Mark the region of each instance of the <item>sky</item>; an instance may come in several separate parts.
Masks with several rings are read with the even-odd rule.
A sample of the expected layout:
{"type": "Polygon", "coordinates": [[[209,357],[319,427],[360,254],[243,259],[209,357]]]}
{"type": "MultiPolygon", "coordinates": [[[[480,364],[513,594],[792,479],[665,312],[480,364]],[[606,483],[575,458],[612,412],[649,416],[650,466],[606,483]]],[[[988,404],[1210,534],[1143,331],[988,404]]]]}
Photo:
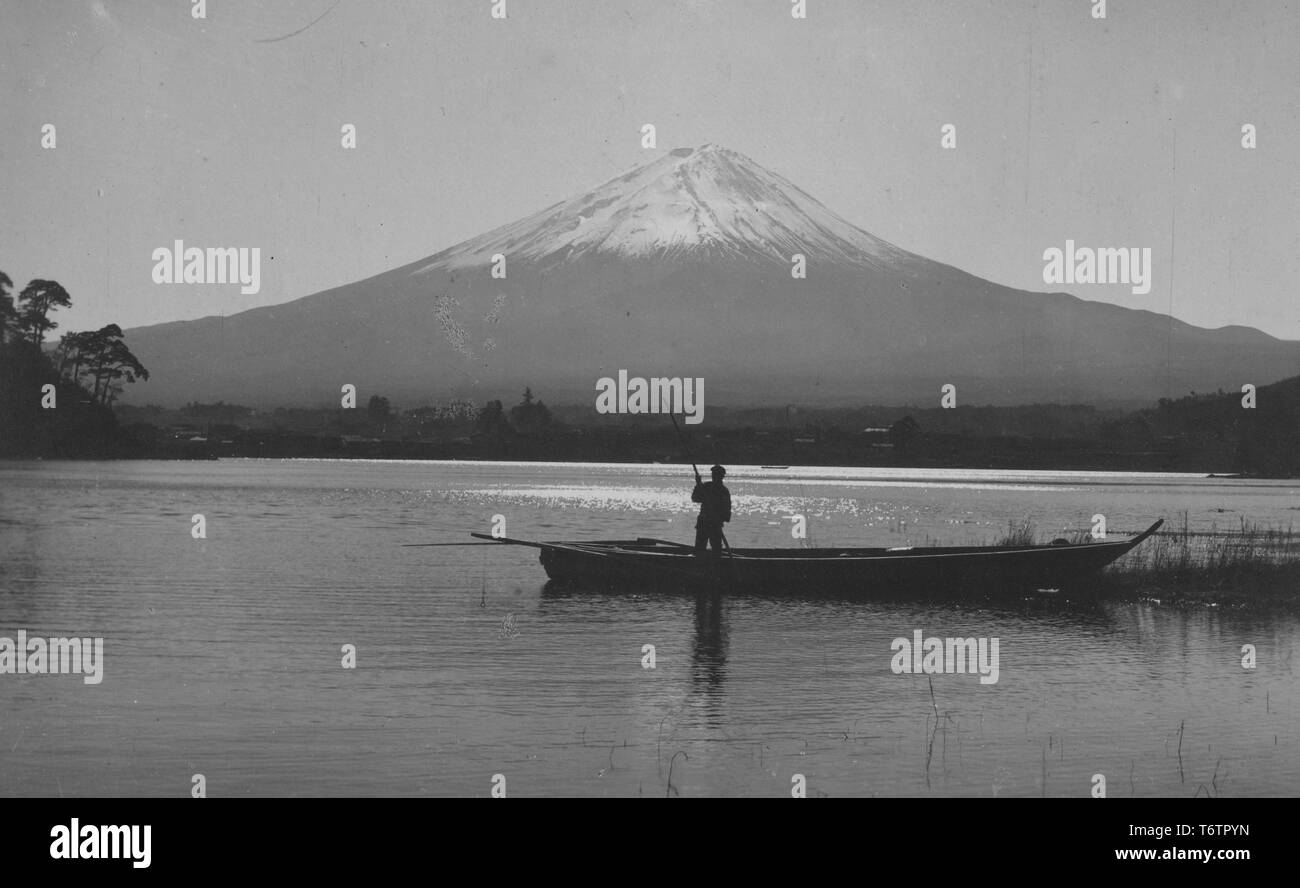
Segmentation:
{"type": "Polygon", "coordinates": [[[59,313],[60,331],[190,319],[285,302],[414,261],[595,186],[676,147],[717,142],[785,176],[852,223],[906,249],[1000,283],[1166,313],[1200,326],[1249,325],[1286,339],[1300,339],[1300,3],[1280,0],[1109,0],[1104,20],[1092,17],[1097,0],[806,0],[807,18],[792,18],[790,0],[506,0],[506,19],[492,18],[493,0],[206,0],[206,20],[192,17],[192,0],[0,0],[0,266],[20,288],[33,277],[58,279],[72,295],[74,307],[59,313]],[[187,246],[260,247],[261,292],[244,295],[237,284],[177,287],[152,282],[153,250],[181,239],[187,246]],[[1124,285],[1047,285],[1042,252],[1069,239],[1081,247],[1150,247],[1155,268],[1149,294],[1124,285]],[[342,125],[356,126],[357,148],[341,147],[342,125]],[[956,148],[940,147],[943,125],[956,126],[956,148]],[[1257,147],[1242,148],[1242,125],[1255,126],[1257,147]],[[645,123],[656,126],[656,149],[641,146],[645,123]],[[55,125],[55,148],[41,146],[45,124],[55,125]]]}

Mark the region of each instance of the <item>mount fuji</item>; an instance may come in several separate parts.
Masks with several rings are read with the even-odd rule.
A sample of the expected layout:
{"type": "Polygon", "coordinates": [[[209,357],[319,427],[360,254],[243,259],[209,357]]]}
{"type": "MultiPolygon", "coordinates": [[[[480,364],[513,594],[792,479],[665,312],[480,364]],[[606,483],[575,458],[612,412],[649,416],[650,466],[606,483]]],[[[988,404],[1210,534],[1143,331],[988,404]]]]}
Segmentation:
{"type": "Polygon", "coordinates": [[[337,404],[342,384],[356,384],[360,402],[377,393],[407,407],[449,397],[511,400],[527,385],[552,404],[593,401],[596,381],[623,369],[640,376],[705,377],[709,404],[934,404],[944,383],[956,384],[960,403],[1148,403],[1159,397],[1270,382],[1300,373],[1300,345],[1246,327],[1198,328],[1166,316],[1068,296],[1010,289],[909,252],[850,224],[789,181],[734,151],[711,145],[676,149],[586,193],[402,267],[281,305],[252,309],[230,317],[160,324],[128,331],[126,338],[152,376],[123,393],[131,403],[233,402],[257,406],[337,404]],[[806,280],[791,277],[793,255],[806,256],[806,280]]]}

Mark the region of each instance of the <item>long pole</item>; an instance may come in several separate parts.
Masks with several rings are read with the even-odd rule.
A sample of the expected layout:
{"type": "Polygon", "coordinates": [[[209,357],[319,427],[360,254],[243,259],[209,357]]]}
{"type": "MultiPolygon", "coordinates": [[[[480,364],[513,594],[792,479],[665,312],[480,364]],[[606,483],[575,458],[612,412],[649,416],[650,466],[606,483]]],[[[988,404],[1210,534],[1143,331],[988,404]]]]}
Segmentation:
{"type": "Polygon", "coordinates": [[[690,452],[690,449],[675,419],[675,414],[669,412],[670,419],[687,456],[691,462],[697,484],[703,483],[697,466],[690,452]]]}

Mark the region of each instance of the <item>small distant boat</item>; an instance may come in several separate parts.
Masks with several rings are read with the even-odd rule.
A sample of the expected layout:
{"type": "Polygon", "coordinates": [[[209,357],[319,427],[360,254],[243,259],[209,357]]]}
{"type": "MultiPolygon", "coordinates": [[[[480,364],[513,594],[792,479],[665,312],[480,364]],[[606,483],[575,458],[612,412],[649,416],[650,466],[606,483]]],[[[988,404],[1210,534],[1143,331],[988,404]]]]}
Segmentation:
{"type": "Polygon", "coordinates": [[[539,542],[470,534],[479,539],[540,549],[540,560],[550,579],[559,583],[624,588],[666,587],[707,588],[795,593],[848,592],[864,598],[903,591],[964,592],[1028,590],[1067,587],[1096,572],[1141,544],[1163,524],[1163,518],[1133,538],[1071,544],[1061,540],[1045,545],[938,547],[770,549],[734,549],[720,557],[697,557],[692,546],[658,539],[539,542]]]}
{"type": "Polygon", "coordinates": [[[787,465],[766,465],[759,468],[769,470],[783,470],[791,468],[787,465]]]}

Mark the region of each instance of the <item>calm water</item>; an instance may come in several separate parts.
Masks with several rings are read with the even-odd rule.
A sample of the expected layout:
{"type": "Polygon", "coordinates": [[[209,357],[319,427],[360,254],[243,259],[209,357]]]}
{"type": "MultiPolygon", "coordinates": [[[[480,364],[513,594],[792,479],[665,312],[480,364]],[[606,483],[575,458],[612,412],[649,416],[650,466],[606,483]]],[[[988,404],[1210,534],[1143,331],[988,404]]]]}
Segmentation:
{"type": "MultiPolygon", "coordinates": [[[[815,795],[1085,796],[1100,772],[1111,796],[1300,795],[1300,691],[1294,658],[1300,615],[1139,604],[1084,606],[1039,599],[991,606],[576,593],[549,591],[534,550],[502,547],[402,548],[403,542],[458,541],[504,515],[510,536],[547,539],[691,535],[690,472],[677,467],[231,460],[218,462],[0,463],[0,636],[103,636],[106,663],[99,686],[69,675],[0,675],[0,795],[186,795],[196,772],[205,775],[209,795],[488,795],[493,774],[505,775],[508,795],[665,795],[689,795],[787,795],[796,773],[815,795]],[[893,674],[891,641],[919,629],[927,635],[1000,638],[999,682],[984,686],[974,674],[935,677],[893,674]],[[1241,668],[1241,646],[1257,645],[1258,669],[1241,668]],[[207,539],[190,536],[193,514],[206,517],[207,539]],[[357,648],[357,669],[340,666],[346,643],[357,648]],[[656,669],[642,669],[642,646],[655,645],[656,669]]],[[[1013,519],[1032,518],[1042,533],[1085,527],[1101,512],[1112,530],[1135,530],[1162,516],[1197,529],[1235,527],[1241,517],[1285,527],[1300,516],[1300,485],[1162,475],[815,469],[782,471],[737,468],[728,476],[736,511],[728,533],[734,545],[791,545],[789,514],[805,514],[814,544],[991,543],[1013,519]]]]}

